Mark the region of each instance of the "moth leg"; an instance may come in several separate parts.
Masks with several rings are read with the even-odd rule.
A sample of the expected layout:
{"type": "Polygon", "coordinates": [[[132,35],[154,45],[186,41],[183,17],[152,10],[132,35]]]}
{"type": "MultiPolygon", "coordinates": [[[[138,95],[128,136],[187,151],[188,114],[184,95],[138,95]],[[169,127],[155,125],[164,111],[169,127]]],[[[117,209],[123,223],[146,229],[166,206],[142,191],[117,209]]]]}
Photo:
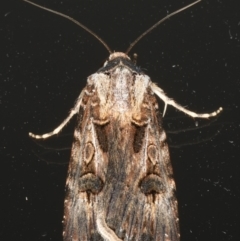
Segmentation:
{"type": "Polygon", "coordinates": [[[66,119],[56,128],[52,131],[48,133],[46,133],[42,135],[36,135],[30,132],[29,135],[30,136],[36,139],[45,139],[50,137],[54,135],[59,133],[70,120],[74,115],[78,113],[80,106],[82,102],[82,98],[84,94],[84,91],[82,91],[79,96],[73,108],[70,112],[66,119]]]}
{"type": "Polygon", "coordinates": [[[211,113],[207,113],[199,114],[188,110],[174,101],[174,100],[168,97],[161,88],[159,88],[156,84],[152,83],[151,82],[150,86],[152,90],[159,98],[163,100],[165,104],[163,116],[165,114],[167,105],[171,105],[177,109],[194,118],[206,118],[213,117],[219,114],[223,109],[221,106],[218,110],[217,110],[211,113]]]}
{"type": "Polygon", "coordinates": [[[167,109],[167,103],[165,102],[163,114],[162,116],[164,117],[167,109]]]}

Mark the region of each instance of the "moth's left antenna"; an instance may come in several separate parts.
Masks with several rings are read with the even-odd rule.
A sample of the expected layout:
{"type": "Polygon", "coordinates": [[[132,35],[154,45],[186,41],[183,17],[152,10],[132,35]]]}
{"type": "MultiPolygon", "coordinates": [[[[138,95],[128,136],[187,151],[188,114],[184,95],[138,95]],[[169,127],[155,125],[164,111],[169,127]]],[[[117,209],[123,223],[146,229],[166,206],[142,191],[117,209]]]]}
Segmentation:
{"type": "Polygon", "coordinates": [[[171,13],[162,19],[160,20],[151,27],[148,29],[138,37],[135,41],[131,43],[129,47],[125,53],[128,54],[133,47],[134,46],[146,35],[149,33],[163,22],[168,19],[172,16],[175,15],[180,12],[183,11],[188,8],[192,6],[201,1],[202,0],[198,0],[194,2],[176,11],[171,13]]]}
{"type": "Polygon", "coordinates": [[[92,35],[97,39],[103,44],[110,54],[112,53],[112,51],[108,45],[95,33],[91,30],[81,23],[70,17],[69,16],[59,12],[53,10],[42,6],[27,0],[22,0],[37,7],[53,13],[57,15],[61,16],[73,22],[85,30],[92,35]]]}

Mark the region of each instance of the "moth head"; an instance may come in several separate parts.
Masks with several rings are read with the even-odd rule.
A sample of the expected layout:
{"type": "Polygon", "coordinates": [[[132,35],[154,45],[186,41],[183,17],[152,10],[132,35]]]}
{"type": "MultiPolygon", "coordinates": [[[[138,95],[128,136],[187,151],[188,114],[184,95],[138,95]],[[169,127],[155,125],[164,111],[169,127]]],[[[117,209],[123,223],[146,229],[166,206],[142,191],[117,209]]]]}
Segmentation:
{"type": "Polygon", "coordinates": [[[126,54],[122,52],[113,52],[115,53],[111,53],[108,58],[107,61],[104,62],[103,66],[105,67],[108,63],[108,62],[120,57],[123,58],[128,59],[126,60],[131,60],[130,57],[126,54]]]}
{"type": "Polygon", "coordinates": [[[130,60],[129,56],[126,54],[122,52],[113,52],[115,53],[111,53],[109,57],[108,61],[110,61],[116,58],[120,57],[125,58],[129,60],[130,60]]]}

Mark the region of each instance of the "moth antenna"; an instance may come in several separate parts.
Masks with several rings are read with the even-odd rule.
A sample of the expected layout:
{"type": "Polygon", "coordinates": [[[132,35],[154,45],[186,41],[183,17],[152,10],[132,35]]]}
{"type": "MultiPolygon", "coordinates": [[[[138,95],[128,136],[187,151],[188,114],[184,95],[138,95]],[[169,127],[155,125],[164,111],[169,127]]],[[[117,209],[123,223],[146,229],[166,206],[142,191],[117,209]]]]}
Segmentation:
{"type": "Polygon", "coordinates": [[[202,0],[198,0],[194,2],[174,12],[173,12],[162,19],[156,23],[151,27],[148,29],[138,37],[135,41],[131,43],[129,47],[125,53],[128,54],[130,52],[134,45],[135,45],[146,35],[158,26],[163,22],[172,16],[180,12],[185,10],[185,9],[189,8],[194,5],[201,1],[202,0]]]}
{"type": "Polygon", "coordinates": [[[37,7],[45,10],[60,16],[65,18],[73,22],[77,25],[79,26],[89,33],[101,42],[111,55],[112,51],[108,45],[95,33],[84,25],[76,20],[70,17],[69,16],[59,12],[53,10],[42,6],[27,0],[22,0],[37,7]]]}

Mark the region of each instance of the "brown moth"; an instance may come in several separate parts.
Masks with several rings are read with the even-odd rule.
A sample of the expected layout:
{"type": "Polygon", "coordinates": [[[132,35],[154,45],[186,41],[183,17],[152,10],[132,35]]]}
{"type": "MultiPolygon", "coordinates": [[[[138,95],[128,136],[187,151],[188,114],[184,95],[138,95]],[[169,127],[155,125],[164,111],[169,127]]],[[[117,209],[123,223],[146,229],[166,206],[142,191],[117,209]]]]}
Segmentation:
{"type": "MultiPolygon", "coordinates": [[[[65,241],[98,241],[102,240],[111,241],[179,241],[180,239],[177,201],[175,195],[176,190],[165,133],[161,125],[162,117],[166,110],[167,105],[171,105],[190,116],[200,118],[207,118],[215,116],[222,111],[222,107],[210,114],[198,114],[184,108],[166,96],[162,89],[152,82],[149,76],[145,75],[127,55],[134,44],[148,32],[153,29],[153,27],[139,37],[129,48],[126,53],[119,52],[113,53],[101,39],[94,34],[107,48],[111,54],[103,67],[87,78],[87,85],[81,92],[75,104],[68,117],[52,132],[42,135],[37,135],[29,133],[31,137],[38,139],[44,139],[60,132],[74,114],[78,115],[77,125],[75,129],[66,185],[67,191],[64,206],[64,228],[63,237],[65,241]],[[160,114],[156,97],[157,95],[165,104],[163,115],[160,114]]],[[[67,16],[32,3],[30,3],[39,7],[70,19],[91,33],[86,27],[67,16]]],[[[155,27],[167,18],[191,6],[199,1],[192,4],[169,15],[157,23],[155,27]]]]}

